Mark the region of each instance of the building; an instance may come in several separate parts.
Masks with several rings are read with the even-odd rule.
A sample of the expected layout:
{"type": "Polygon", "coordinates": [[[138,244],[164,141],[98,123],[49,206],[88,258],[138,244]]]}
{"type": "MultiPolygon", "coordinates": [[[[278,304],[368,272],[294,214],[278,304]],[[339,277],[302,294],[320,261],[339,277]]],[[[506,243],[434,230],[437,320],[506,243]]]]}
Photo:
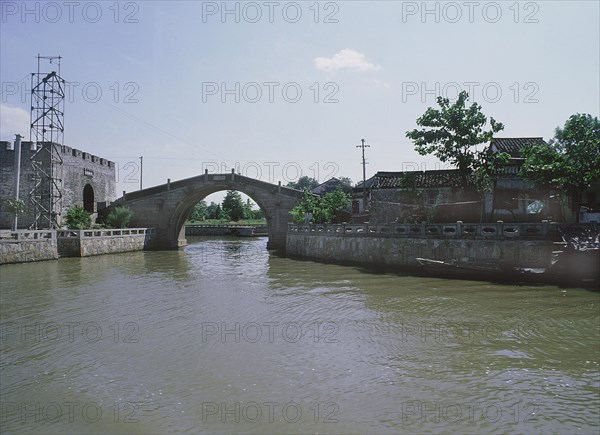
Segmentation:
{"type": "Polygon", "coordinates": [[[320,184],[311,190],[311,194],[312,193],[321,197],[322,198],[328,193],[334,192],[338,187],[342,189],[345,193],[352,194],[352,187],[349,185],[334,177],[320,184]]]}
{"type": "MultiPolygon", "coordinates": [[[[52,197],[56,198],[55,207],[56,219],[61,227],[64,223],[64,217],[68,208],[75,206],[83,208],[90,213],[95,214],[116,199],[115,163],[75,148],[48,143],[36,145],[48,151],[38,153],[40,167],[43,172],[49,173],[51,164],[50,151],[56,152],[56,160],[63,163],[55,166],[55,176],[57,183],[48,182],[47,177],[41,177],[40,191],[44,199],[52,197]]],[[[25,212],[19,215],[18,228],[30,228],[35,222],[35,207],[31,199],[31,194],[37,182],[31,160],[39,148],[31,142],[21,142],[21,149],[19,198],[25,202],[25,212]]],[[[11,228],[14,214],[7,209],[6,199],[15,197],[14,187],[15,175],[15,152],[13,142],[1,141],[0,146],[0,228],[11,228]]]]}
{"type": "Polygon", "coordinates": [[[493,177],[493,191],[482,194],[475,191],[473,184],[469,182],[465,185],[457,169],[445,170],[391,172],[378,172],[366,181],[368,208],[368,217],[362,209],[363,183],[359,183],[353,190],[353,214],[357,216],[361,215],[373,222],[419,222],[426,220],[437,222],[449,222],[459,220],[470,222],[504,220],[508,222],[519,222],[538,221],[542,219],[564,220],[563,212],[551,192],[536,187],[533,182],[526,180],[519,176],[519,170],[524,161],[519,152],[527,144],[548,144],[540,137],[525,137],[523,138],[493,138],[489,146],[493,152],[507,152],[510,158],[506,165],[493,177]]]}

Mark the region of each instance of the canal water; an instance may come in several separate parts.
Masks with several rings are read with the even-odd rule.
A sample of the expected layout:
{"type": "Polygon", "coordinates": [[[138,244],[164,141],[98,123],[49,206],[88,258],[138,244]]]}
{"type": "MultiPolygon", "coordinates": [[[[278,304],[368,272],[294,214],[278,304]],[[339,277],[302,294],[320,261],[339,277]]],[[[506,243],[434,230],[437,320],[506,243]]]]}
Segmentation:
{"type": "Polygon", "coordinates": [[[135,253],[4,266],[0,267],[1,285],[0,388],[2,433],[550,433],[598,433],[600,416],[600,294],[582,289],[567,289],[550,286],[519,286],[374,273],[359,268],[279,258],[266,252],[266,239],[189,238],[190,244],[181,251],[135,253]]]}

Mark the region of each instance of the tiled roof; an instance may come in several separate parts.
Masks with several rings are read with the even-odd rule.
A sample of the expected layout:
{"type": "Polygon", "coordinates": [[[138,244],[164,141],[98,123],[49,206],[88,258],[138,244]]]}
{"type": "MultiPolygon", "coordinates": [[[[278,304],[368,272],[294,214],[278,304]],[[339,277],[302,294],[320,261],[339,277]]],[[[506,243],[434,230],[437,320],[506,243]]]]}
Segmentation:
{"type": "MultiPolygon", "coordinates": [[[[462,186],[461,178],[458,170],[453,169],[451,170],[439,170],[421,171],[399,172],[379,172],[366,181],[367,188],[427,188],[452,187],[458,187],[462,186]]],[[[355,188],[355,190],[361,190],[363,186],[361,181],[355,188]]]]}
{"type": "Polygon", "coordinates": [[[318,195],[323,195],[326,193],[335,191],[338,186],[344,191],[348,192],[352,190],[351,186],[347,185],[343,183],[337,178],[334,177],[320,184],[311,190],[312,193],[318,195]]]}
{"type": "Polygon", "coordinates": [[[495,151],[506,152],[512,157],[517,158],[521,157],[520,151],[524,146],[529,144],[542,145],[547,145],[547,144],[542,137],[523,137],[521,138],[493,138],[490,145],[495,151]]]}

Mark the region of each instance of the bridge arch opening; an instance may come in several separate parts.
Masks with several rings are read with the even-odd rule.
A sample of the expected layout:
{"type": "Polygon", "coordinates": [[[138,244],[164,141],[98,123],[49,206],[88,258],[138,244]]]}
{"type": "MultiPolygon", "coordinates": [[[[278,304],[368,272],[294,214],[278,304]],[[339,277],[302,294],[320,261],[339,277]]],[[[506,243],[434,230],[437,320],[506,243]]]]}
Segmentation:
{"type": "Polygon", "coordinates": [[[223,223],[253,221],[262,220],[261,224],[266,225],[270,236],[269,228],[271,217],[266,208],[257,194],[242,188],[226,188],[214,186],[208,186],[189,193],[184,200],[180,203],[172,217],[172,222],[169,226],[172,230],[171,237],[176,237],[180,245],[186,244],[185,231],[185,226],[191,217],[200,218],[205,205],[204,221],[219,221],[223,223]],[[240,207],[232,207],[227,205],[228,201],[240,207]],[[251,210],[252,215],[248,214],[251,210]]]}
{"type": "Polygon", "coordinates": [[[265,221],[265,213],[252,198],[242,192],[235,190],[222,190],[210,194],[195,204],[187,220],[188,223],[218,222],[247,223],[254,224],[260,221],[265,221]]]}

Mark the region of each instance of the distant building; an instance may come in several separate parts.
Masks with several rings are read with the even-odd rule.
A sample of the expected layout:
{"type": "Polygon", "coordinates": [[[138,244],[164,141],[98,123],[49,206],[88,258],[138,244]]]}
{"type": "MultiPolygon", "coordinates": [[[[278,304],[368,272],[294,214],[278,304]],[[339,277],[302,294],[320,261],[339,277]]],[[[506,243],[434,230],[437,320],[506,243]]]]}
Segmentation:
{"type": "MultiPolygon", "coordinates": [[[[334,177],[320,184],[311,190],[311,194],[312,193],[321,197],[322,199],[327,193],[331,193],[335,191],[339,188],[344,192],[351,196],[353,191],[352,186],[343,182],[334,177]]],[[[351,205],[350,202],[345,210],[340,210],[334,220],[335,223],[342,222],[349,222],[352,220],[351,205]]]]}
{"type": "Polygon", "coordinates": [[[327,193],[334,192],[339,186],[345,193],[352,194],[352,186],[345,183],[334,177],[320,184],[311,190],[311,193],[318,195],[322,197],[327,193]]]}
{"type": "MultiPolygon", "coordinates": [[[[64,223],[64,217],[67,209],[73,206],[80,207],[91,213],[96,213],[105,207],[116,199],[115,163],[100,157],[66,146],[55,145],[62,163],[56,170],[62,197],[57,202],[56,212],[59,225],[64,223]]],[[[0,228],[11,228],[13,217],[13,213],[7,210],[6,200],[15,197],[14,186],[15,170],[14,166],[15,154],[13,142],[1,141],[0,146],[0,228]]],[[[35,220],[34,213],[34,207],[30,199],[30,193],[35,185],[34,172],[31,161],[32,156],[36,153],[36,146],[29,142],[21,142],[20,181],[19,197],[25,202],[25,212],[19,216],[18,223],[19,228],[29,228],[35,220]]],[[[58,187],[44,180],[41,185],[41,191],[44,196],[57,195],[58,187]]],[[[50,153],[39,153],[42,169],[48,173],[50,164],[50,153]]],[[[53,144],[45,143],[39,146],[49,148],[53,144]]]]}

